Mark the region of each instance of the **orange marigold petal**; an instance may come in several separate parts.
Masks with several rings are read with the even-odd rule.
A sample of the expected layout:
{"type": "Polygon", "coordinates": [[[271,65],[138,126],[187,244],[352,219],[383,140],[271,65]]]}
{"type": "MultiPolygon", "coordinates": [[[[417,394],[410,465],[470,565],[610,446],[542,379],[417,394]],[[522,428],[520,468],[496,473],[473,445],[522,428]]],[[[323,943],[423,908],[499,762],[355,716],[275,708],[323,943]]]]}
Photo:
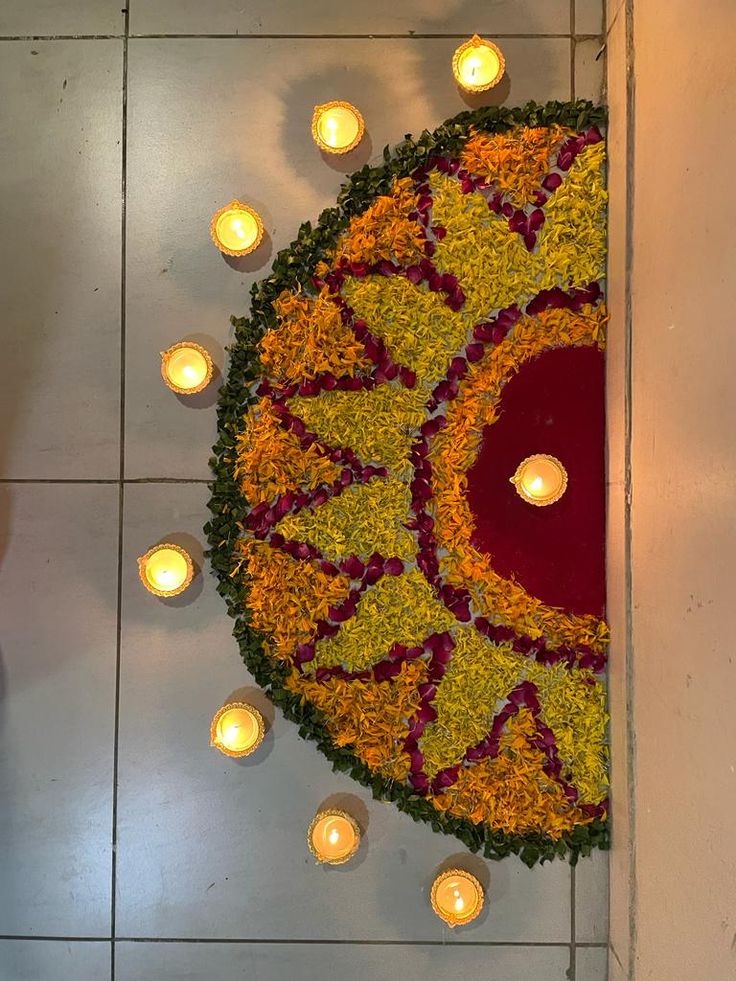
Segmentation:
{"type": "Polygon", "coordinates": [[[279,327],[266,333],[260,343],[262,365],[271,376],[286,384],[313,377],[320,372],[329,372],[338,377],[355,374],[356,369],[366,367],[368,363],[364,356],[362,343],[358,341],[351,329],[342,322],[340,311],[324,289],[317,297],[297,295],[285,291],[272,303],[280,323],[279,327]]]}
{"type": "Polygon", "coordinates": [[[409,772],[409,757],[402,749],[408,726],[407,719],[415,714],[421,704],[417,687],[426,680],[427,667],[421,660],[402,663],[401,673],[395,678],[384,682],[348,680],[332,678],[324,682],[310,682],[295,671],[286,682],[287,686],[310,701],[324,714],[327,727],[340,746],[351,746],[356,755],[374,771],[396,780],[405,780],[409,772]]]}
{"type": "Polygon", "coordinates": [[[536,729],[534,719],[528,709],[521,709],[518,714],[510,719],[502,739],[499,754],[495,759],[482,761],[462,769],[455,784],[443,793],[431,798],[436,808],[477,824],[482,822],[510,834],[522,834],[542,831],[555,839],[579,825],[592,821],[567,798],[562,787],[544,773],[544,755],[530,743],[536,729]]]}
{"type": "Polygon", "coordinates": [[[237,458],[234,471],[243,493],[252,506],[272,500],[276,495],[301,488],[312,489],[321,483],[332,483],[339,477],[340,468],[323,456],[315,443],[304,451],[297,436],[281,427],[269,399],[263,398],[246,415],[244,428],[238,437],[236,446],[237,458]]]}
{"type": "Polygon", "coordinates": [[[269,635],[271,650],[276,657],[283,658],[291,654],[298,644],[308,642],[314,634],[317,622],[327,616],[329,607],[346,599],[350,590],[350,579],[344,575],[334,576],[327,575],[310,563],[296,560],[264,543],[246,539],[238,542],[250,588],[247,601],[253,627],[269,635]]]}
{"type": "Polygon", "coordinates": [[[489,178],[497,188],[504,192],[512,203],[520,207],[532,200],[550,166],[551,157],[569,131],[557,126],[532,128],[520,126],[509,133],[490,135],[476,132],[466,143],[461,156],[461,166],[474,174],[489,178]]]}
{"type": "Polygon", "coordinates": [[[395,181],[391,195],[380,196],[365,212],[351,219],[348,229],[339,240],[335,256],[336,260],[370,264],[383,260],[396,261],[402,264],[417,262],[424,256],[425,237],[422,228],[416,220],[406,217],[416,206],[416,196],[411,178],[405,178],[395,181]]]}

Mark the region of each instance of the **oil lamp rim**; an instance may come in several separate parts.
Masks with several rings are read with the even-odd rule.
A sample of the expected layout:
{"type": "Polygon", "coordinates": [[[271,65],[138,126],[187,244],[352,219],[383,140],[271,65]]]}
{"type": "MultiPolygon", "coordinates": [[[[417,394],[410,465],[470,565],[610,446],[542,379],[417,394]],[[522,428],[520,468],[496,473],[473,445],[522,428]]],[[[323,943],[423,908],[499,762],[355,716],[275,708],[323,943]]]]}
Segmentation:
{"type": "Polygon", "coordinates": [[[258,212],[249,205],[234,198],[231,202],[217,210],[210,221],[210,235],[213,242],[221,253],[235,257],[245,256],[255,251],[261,243],[264,233],[264,227],[263,222],[258,212]],[[256,236],[253,242],[248,247],[238,250],[234,250],[227,247],[217,237],[216,227],[219,219],[222,215],[231,210],[239,210],[248,213],[255,221],[257,228],[256,236]]]}
{"type": "Polygon", "coordinates": [[[307,834],[307,841],[310,851],[318,862],[333,865],[339,865],[347,862],[357,853],[361,840],[361,832],[359,824],[353,816],[346,811],[336,808],[327,808],[316,813],[309,826],[307,834]],[[327,859],[316,851],[312,838],[313,834],[318,822],[327,817],[340,817],[347,820],[355,832],[355,840],[350,852],[343,857],[332,859],[327,859]]]}
{"type": "Polygon", "coordinates": [[[313,139],[320,149],[326,152],[336,154],[345,154],[356,148],[363,138],[365,130],[365,123],[362,114],[358,108],[351,103],[341,100],[334,100],[314,107],[311,127],[313,139]],[[340,108],[347,109],[355,115],[358,123],[358,131],[352,142],[344,147],[332,147],[323,140],[320,133],[318,124],[324,112],[333,108],[340,108]]]}
{"type": "Polygon", "coordinates": [[[155,595],[162,597],[173,597],[184,591],[191,583],[194,576],[194,564],[191,556],[185,549],[173,543],[164,542],[152,547],[142,556],[138,557],[138,565],[139,577],[146,588],[155,595]],[[187,568],[187,574],[183,582],[178,587],[168,590],[163,590],[151,584],[146,575],[146,566],[151,557],[163,549],[173,550],[182,556],[185,560],[187,568]]]}
{"type": "Polygon", "coordinates": [[[452,61],[452,67],[453,75],[458,85],[468,92],[479,93],[489,90],[500,82],[505,72],[506,65],[503,53],[499,47],[492,41],[474,34],[470,39],[462,44],[455,50],[452,61]],[[499,60],[499,67],[497,73],[489,82],[479,85],[467,84],[462,78],[460,72],[460,62],[464,53],[473,47],[485,46],[493,50],[499,60]]]}
{"type": "Polygon", "coordinates": [[[208,386],[212,379],[214,371],[213,361],[208,351],[202,346],[192,341],[180,341],[161,352],[161,375],[168,388],[178,394],[189,395],[198,393],[208,386]],[[195,350],[204,357],[207,369],[204,379],[196,387],[185,388],[178,385],[169,378],[166,370],[173,354],[177,351],[185,348],[195,350]]]}
{"type": "Polygon", "coordinates": [[[433,882],[431,893],[431,902],[434,913],[452,928],[459,925],[465,925],[473,921],[481,913],[485,900],[485,891],[479,880],[471,873],[464,869],[453,868],[439,874],[433,882]],[[442,883],[453,876],[460,876],[470,881],[477,891],[478,901],[475,908],[470,915],[462,917],[456,917],[450,912],[440,909],[437,902],[437,892],[442,883]]]}
{"type": "Polygon", "coordinates": [[[262,714],[253,704],[242,702],[229,702],[220,707],[211,721],[210,730],[210,745],[229,757],[240,758],[250,755],[256,751],[263,741],[265,734],[265,722],[262,714]],[[243,750],[233,750],[225,746],[223,742],[218,738],[217,729],[220,720],[225,713],[234,709],[243,709],[253,716],[258,730],[255,742],[249,747],[243,750]]]}
{"type": "Polygon", "coordinates": [[[558,502],[565,492],[568,484],[568,474],[562,462],[557,458],[549,454],[537,453],[529,456],[522,460],[510,480],[514,485],[519,496],[526,502],[536,506],[545,506],[558,502]],[[543,460],[554,465],[561,472],[561,485],[555,493],[542,499],[536,498],[530,495],[524,490],[522,480],[523,471],[527,465],[538,460],[543,460]]]}

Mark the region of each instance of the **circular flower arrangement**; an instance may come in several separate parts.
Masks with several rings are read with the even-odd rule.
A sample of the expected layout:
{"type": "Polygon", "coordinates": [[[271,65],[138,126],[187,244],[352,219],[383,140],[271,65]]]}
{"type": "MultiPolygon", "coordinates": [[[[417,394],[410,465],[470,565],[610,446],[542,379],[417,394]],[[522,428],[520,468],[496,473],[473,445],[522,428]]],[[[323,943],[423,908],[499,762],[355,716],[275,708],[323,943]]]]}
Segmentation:
{"type": "Polygon", "coordinates": [[[607,629],[600,616],[546,603],[513,577],[501,575],[475,537],[476,518],[467,493],[469,473],[501,412],[504,388],[525,366],[560,348],[603,349],[606,318],[602,294],[606,232],[602,109],[581,103],[469,111],[384,153],[385,165],[356,172],[315,227],[304,223],[294,244],[277,256],[271,275],[252,289],[252,319],[236,319],[228,382],[221,392],[208,543],[246,665],[280,707],[341,771],[372,787],[373,793],[492,858],[517,851],[526,863],[607,846],[607,771],[604,673],[607,629]]]}

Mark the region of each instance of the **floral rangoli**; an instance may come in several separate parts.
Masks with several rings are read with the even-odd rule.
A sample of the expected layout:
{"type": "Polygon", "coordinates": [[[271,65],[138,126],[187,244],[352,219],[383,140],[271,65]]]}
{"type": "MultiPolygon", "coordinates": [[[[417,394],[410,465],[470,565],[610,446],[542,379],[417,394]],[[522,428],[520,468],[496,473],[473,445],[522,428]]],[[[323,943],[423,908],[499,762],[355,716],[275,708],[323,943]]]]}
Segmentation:
{"type": "Polygon", "coordinates": [[[603,296],[606,238],[605,150],[602,109],[583,103],[469,111],[384,155],[385,164],[357,172],[316,226],[304,224],[294,245],[278,255],[271,275],[253,288],[251,320],[237,320],[227,383],[221,392],[208,541],[245,661],[260,684],[339,769],[373,788],[373,793],[493,858],[517,851],[526,862],[607,847],[607,782],[603,536],[602,354],[607,320],[603,296]],[[538,510],[521,501],[508,480],[528,449],[559,455],[570,471],[569,500],[538,510]]]}

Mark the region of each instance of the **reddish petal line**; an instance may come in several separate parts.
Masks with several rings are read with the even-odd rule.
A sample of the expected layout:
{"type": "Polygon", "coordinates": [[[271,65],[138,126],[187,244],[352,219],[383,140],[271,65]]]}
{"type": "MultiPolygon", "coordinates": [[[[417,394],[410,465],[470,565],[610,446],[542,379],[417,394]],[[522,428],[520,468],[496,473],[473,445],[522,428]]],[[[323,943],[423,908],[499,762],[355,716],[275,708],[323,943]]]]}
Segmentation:
{"type": "MultiPolygon", "coordinates": [[[[494,192],[488,200],[488,206],[494,213],[507,219],[510,230],[519,234],[529,252],[536,246],[537,234],[545,222],[544,206],[553,192],[563,183],[559,171],[567,172],[578,155],[587,146],[601,142],[603,138],[598,128],[594,126],[585,132],[568,138],[557,150],[553,166],[543,179],[531,205],[527,204],[522,208],[516,208],[508,201],[504,201],[504,192],[494,192]]],[[[492,191],[494,182],[492,178],[481,177],[461,168],[459,160],[438,157],[429,159],[425,168],[414,173],[425,177],[433,167],[458,179],[463,194],[492,191]]]]}
{"type": "Polygon", "coordinates": [[[314,680],[321,683],[336,677],[346,681],[371,681],[379,683],[388,681],[401,674],[402,663],[421,657],[425,651],[422,646],[409,647],[399,644],[394,644],[389,651],[388,655],[368,669],[350,672],[341,667],[319,667],[314,674],[314,680]]]}
{"type": "Polygon", "coordinates": [[[416,375],[411,369],[394,361],[390,355],[383,340],[370,332],[365,321],[355,319],[353,310],[342,297],[332,293],[329,298],[335,306],[339,308],[343,324],[351,330],[358,341],[362,343],[364,356],[373,363],[370,371],[360,370],[354,375],[348,374],[338,376],[328,371],[318,372],[311,378],[289,385],[275,385],[267,378],[262,378],[256,391],[260,395],[268,395],[274,402],[283,403],[295,395],[302,397],[317,397],[321,392],[335,390],[348,391],[372,390],[378,385],[384,384],[397,378],[404,387],[413,388],[416,383],[416,375]]]}
{"type": "Polygon", "coordinates": [[[561,308],[577,311],[587,304],[598,305],[604,296],[598,282],[593,282],[584,287],[566,291],[558,287],[540,291],[521,309],[516,304],[503,309],[491,319],[479,322],[473,329],[473,341],[451,360],[446,376],[435,387],[427,404],[427,411],[433,414],[442,403],[454,400],[459,394],[461,381],[467,373],[470,364],[480,361],[485,355],[487,346],[496,346],[504,340],[522,315],[535,316],[547,308],[561,308]]]}
{"type": "MultiPolygon", "coordinates": [[[[435,696],[440,682],[452,657],[454,641],[448,632],[428,636],[422,646],[408,647],[398,644],[393,645],[387,657],[366,671],[348,672],[339,667],[317,669],[314,676],[316,681],[323,682],[335,678],[346,680],[385,682],[400,674],[403,662],[421,657],[426,657],[428,668],[427,682],[419,686],[420,706],[412,718],[408,720],[408,732],[404,742],[403,750],[411,755],[410,780],[417,793],[426,793],[430,783],[423,771],[423,756],[418,747],[418,741],[428,723],[436,719],[436,711],[431,704],[435,696]]],[[[295,660],[302,670],[304,665],[314,658],[314,642],[297,649],[295,660]]],[[[333,631],[322,629],[322,636],[333,636],[333,631]]]]}
{"type": "Polygon", "coordinates": [[[355,318],[355,312],[340,294],[331,294],[332,302],[340,308],[343,324],[351,329],[357,340],[363,344],[364,356],[370,360],[374,366],[369,375],[370,382],[363,385],[370,390],[379,384],[384,384],[398,378],[403,387],[412,388],[416,385],[416,375],[410,368],[395,361],[388,350],[384,340],[370,331],[365,320],[355,318]]]}
{"type": "Polygon", "coordinates": [[[455,276],[448,273],[442,275],[431,260],[435,252],[435,239],[442,239],[447,232],[444,228],[432,225],[431,219],[432,199],[431,190],[425,176],[415,181],[417,200],[416,208],[408,214],[409,220],[415,220],[424,237],[424,257],[416,263],[405,266],[385,258],[374,263],[350,262],[344,258],[323,277],[313,277],[313,284],[318,290],[326,285],[331,295],[338,296],[347,277],[360,279],[376,274],[388,277],[395,275],[404,276],[416,285],[425,281],[432,292],[442,292],[446,294],[445,303],[453,310],[458,311],[465,303],[465,295],[455,276]]]}
{"type": "Polygon", "coordinates": [[[360,469],[357,473],[349,467],[343,468],[339,477],[332,485],[323,483],[310,491],[288,491],[279,495],[270,503],[264,501],[250,510],[245,520],[245,525],[256,538],[265,539],[270,531],[288,514],[296,514],[305,509],[322,506],[328,500],[338,496],[348,487],[354,484],[365,484],[375,477],[386,477],[388,472],[386,468],[368,466],[360,469]]]}
{"type": "Polygon", "coordinates": [[[319,549],[310,543],[294,540],[285,539],[285,537],[279,533],[274,532],[265,540],[270,547],[276,550],[281,551],[290,556],[301,561],[325,561],[323,556],[319,549]]]}
{"type": "Polygon", "coordinates": [[[359,264],[360,268],[358,273],[354,273],[350,264],[338,267],[321,280],[317,280],[315,285],[327,285],[333,294],[338,295],[346,278],[353,277],[361,279],[370,274],[376,274],[388,277],[396,275],[405,277],[415,285],[425,281],[432,292],[444,292],[446,296],[445,302],[452,310],[460,310],[466,298],[457,280],[452,274],[441,274],[431,260],[434,250],[434,243],[428,241],[424,247],[427,255],[415,264],[404,266],[383,260],[370,266],[359,264]]]}
{"type": "Polygon", "coordinates": [[[305,450],[314,445],[320,450],[322,456],[336,463],[342,463],[352,471],[354,479],[358,482],[364,482],[375,476],[387,476],[387,468],[364,464],[350,447],[335,447],[320,439],[315,433],[308,430],[304,422],[297,416],[289,411],[283,403],[274,401],[273,410],[278,419],[280,426],[287,431],[293,432],[299,439],[301,448],[305,450]]]}
{"type": "Polygon", "coordinates": [[[536,192],[533,206],[526,205],[521,209],[516,209],[508,202],[503,203],[503,195],[495,194],[488,202],[489,208],[497,214],[503,214],[508,220],[509,229],[522,237],[528,251],[532,251],[536,243],[537,234],[545,222],[545,214],[542,208],[564,181],[559,172],[567,173],[575,159],[585,147],[599,143],[603,138],[598,128],[594,126],[585,132],[569,138],[558,148],[553,166],[541,181],[541,188],[536,192]]]}
{"type": "MultiPolygon", "coordinates": [[[[495,759],[499,755],[501,736],[508,720],[517,714],[522,705],[530,710],[536,722],[536,734],[531,743],[545,756],[543,771],[560,786],[569,800],[577,805],[579,794],[577,788],[562,777],[563,764],[559,756],[554,732],[540,719],[541,709],[538,697],[538,689],[532,682],[524,681],[509,693],[507,704],[494,718],[490,731],[480,742],[467,750],[461,762],[438,773],[431,782],[431,791],[437,795],[456,783],[461,768],[485,758],[495,759]]],[[[605,811],[605,803],[597,805],[580,805],[588,816],[601,816],[605,811]]]]}
{"type": "MultiPolygon", "coordinates": [[[[355,554],[336,564],[322,559],[319,568],[326,574],[336,576],[344,573],[359,584],[352,588],[347,598],[341,603],[329,608],[327,618],[316,623],[313,638],[307,643],[298,645],[293,659],[295,664],[303,671],[305,666],[315,658],[317,640],[337,635],[342,623],[346,622],[356,615],[360,597],[366,590],[374,585],[385,575],[397,576],[403,574],[405,567],[404,562],[397,557],[384,558],[380,553],[374,552],[365,564],[355,554]]],[[[338,677],[348,680],[362,680],[371,676],[371,672],[348,672],[339,667],[326,669],[318,669],[316,675],[318,681],[326,680],[332,677],[338,677]]]]}
{"type": "Polygon", "coordinates": [[[258,395],[268,395],[279,404],[297,394],[304,397],[318,396],[324,390],[371,390],[377,385],[397,379],[405,388],[413,388],[416,383],[416,374],[412,369],[393,360],[382,338],[370,332],[365,320],[356,320],[352,309],[340,294],[345,279],[349,277],[361,279],[371,274],[404,276],[416,285],[425,281],[432,292],[445,292],[445,303],[457,312],[465,303],[465,295],[456,277],[449,273],[441,274],[431,259],[435,248],[434,243],[427,236],[430,231],[433,237],[440,239],[444,237],[446,230],[429,222],[432,199],[428,183],[417,186],[418,204],[417,211],[409,214],[416,218],[425,238],[425,257],[418,262],[405,267],[386,259],[373,263],[351,263],[344,259],[323,277],[313,277],[313,285],[317,290],[327,286],[330,298],[340,309],[343,323],[352,329],[357,339],[363,343],[365,356],[375,365],[368,374],[337,376],[330,372],[321,372],[311,379],[287,386],[273,386],[268,379],[263,379],[256,390],[258,395]]]}
{"type": "Polygon", "coordinates": [[[594,145],[603,141],[603,137],[598,127],[594,126],[584,132],[578,133],[574,136],[568,138],[564,144],[558,149],[555,165],[557,169],[567,172],[578,155],[588,146],[594,145]]]}
{"type": "Polygon", "coordinates": [[[408,731],[402,750],[410,755],[409,780],[416,794],[425,795],[429,789],[429,780],[424,771],[424,757],[418,743],[427,724],[436,720],[437,713],[432,704],[437,692],[439,684],[451,660],[455,645],[455,641],[449,632],[431,634],[425,641],[423,647],[429,656],[427,681],[419,686],[420,706],[412,718],[408,720],[408,731]]]}
{"type": "Polygon", "coordinates": [[[293,396],[306,397],[315,397],[326,391],[357,391],[374,388],[376,384],[377,365],[368,372],[360,372],[354,375],[347,374],[338,376],[331,372],[325,371],[316,373],[313,378],[303,380],[299,383],[286,386],[273,386],[269,379],[264,379],[256,389],[257,395],[270,396],[275,403],[284,403],[293,396]]]}
{"type": "MultiPolygon", "coordinates": [[[[360,279],[372,274],[387,275],[401,274],[404,267],[385,258],[372,263],[362,262],[351,262],[343,257],[324,277],[313,276],[312,281],[315,288],[320,289],[326,285],[332,294],[339,295],[344,279],[349,276],[360,279]]],[[[424,182],[415,181],[416,207],[406,215],[409,220],[415,221],[423,239],[423,249],[426,257],[431,258],[434,253],[434,244],[429,238],[427,232],[432,201],[429,185],[424,182]]]]}
{"type": "Polygon", "coordinates": [[[486,617],[479,616],[474,618],[474,625],[481,634],[498,644],[512,642],[513,651],[544,665],[552,665],[563,662],[568,668],[585,668],[597,673],[604,672],[607,663],[605,654],[594,652],[588,645],[580,644],[574,648],[564,645],[557,648],[548,648],[546,639],[542,636],[536,640],[525,634],[519,635],[510,627],[491,623],[486,617]]]}

